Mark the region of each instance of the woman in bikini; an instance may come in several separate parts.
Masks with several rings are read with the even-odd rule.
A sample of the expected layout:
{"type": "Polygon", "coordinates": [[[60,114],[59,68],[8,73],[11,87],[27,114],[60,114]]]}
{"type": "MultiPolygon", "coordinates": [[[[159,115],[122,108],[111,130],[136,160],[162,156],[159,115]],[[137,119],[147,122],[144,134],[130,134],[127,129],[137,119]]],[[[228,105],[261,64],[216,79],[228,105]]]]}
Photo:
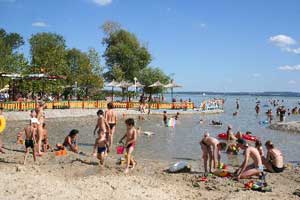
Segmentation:
{"type": "Polygon", "coordinates": [[[108,140],[109,145],[109,149],[111,149],[113,142],[113,137],[115,132],[117,121],[117,116],[113,109],[113,103],[111,102],[107,104],[107,109],[108,109],[105,113],[105,119],[109,125],[110,129],[108,140]]]}
{"type": "Polygon", "coordinates": [[[275,148],[273,143],[270,140],[266,142],[265,145],[267,149],[267,155],[265,159],[263,156],[263,163],[267,170],[273,173],[279,173],[284,171],[283,160],[283,156],[280,150],[279,150],[275,148]]]}
{"type": "Polygon", "coordinates": [[[40,156],[42,155],[41,148],[42,150],[42,141],[44,132],[43,127],[43,125],[45,121],[45,117],[44,108],[45,104],[36,100],[36,119],[37,117],[39,124],[38,122],[37,133],[38,131],[37,140],[37,155],[40,156]]]}

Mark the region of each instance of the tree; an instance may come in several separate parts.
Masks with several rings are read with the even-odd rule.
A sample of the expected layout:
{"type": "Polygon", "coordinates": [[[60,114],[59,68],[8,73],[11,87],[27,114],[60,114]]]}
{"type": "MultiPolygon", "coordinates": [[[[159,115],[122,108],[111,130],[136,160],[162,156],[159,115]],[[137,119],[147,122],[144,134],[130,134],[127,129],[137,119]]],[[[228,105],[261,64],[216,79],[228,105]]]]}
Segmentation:
{"type": "Polygon", "coordinates": [[[24,45],[24,41],[22,37],[17,33],[7,33],[4,29],[0,29],[0,70],[1,72],[10,73],[21,73],[28,64],[23,54],[22,54],[16,51],[20,46],[24,45]]]}
{"type": "MultiPolygon", "coordinates": [[[[70,84],[74,84],[76,80],[79,87],[84,88],[85,88],[86,93],[88,93],[88,89],[91,88],[102,88],[103,86],[103,81],[102,77],[98,73],[94,71],[95,67],[92,63],[95,63],[97,61],[95,52],[91,53],[93,54],[92,59],[85,53],[73,48],[67,51],[67,63],[69,68],[68,81],[70,84]]],[[[100,66],[95,66],[98,67],[100,66]]]]}
{"type": "Polygon", "coordinates": [[[119,23],[112,21],[106,21],[101,27],[101,28],[106,35],[110,35],[115,32],[119,31],[121,29],[121,25],[119,23]]]}
{"type": "Polygon", "coordinates": [[[66,54],[67,53],[66,49],[66,45],[63,36],[53,33],[37,33],[30,38],[30,42],[31,48],[30,47],[31,59],[31,63],[32,69],[30,70],[34,73],[45,73],[51,75],[67,75],[68,73],[67,69],[66,54]]]}
{"type": "Polygon", "coordinates": [[[100,76],[104,75],[103,74],[103,69],[100,63],[100,56],[98,52],[93,48],[90,48],[88,51],[87,55],[89,59],[90,63],[91,66],[94,74],[100,76]]]}
{"type": "Polygon", "coordinates": [[[147,67],[142,70],[141,70],[139,74],[138,79],[144,86],[145,84],[144,92],[151,94],[156,93],[162,93],[164,89],[165,88],[155,87],[147,87],[150,85],[156,82],[156,81],[160,81],[161,83],[166,84],[170,81],[170,77],[165,74],[161,69],[157,68],[156,68],[147,67]]]}
{"type": "Polygon", "coordinates": [[[107,68],[107,72],[105,73],[105,77],[108,81],[115,80],[121,79],[115,75],[121,75],[125,80],[129,81],[133,81],[134,77],[138,76],[139,71],[145,68],[151,61],[151,56],[146,47],[140,44],[140,43],[134,34],[127,31],[123,29],[113,29],[113,31],[110,31],[106,38],[104,38],[103,43],[107,46],[103,56],[105,60],[107,68]]]}

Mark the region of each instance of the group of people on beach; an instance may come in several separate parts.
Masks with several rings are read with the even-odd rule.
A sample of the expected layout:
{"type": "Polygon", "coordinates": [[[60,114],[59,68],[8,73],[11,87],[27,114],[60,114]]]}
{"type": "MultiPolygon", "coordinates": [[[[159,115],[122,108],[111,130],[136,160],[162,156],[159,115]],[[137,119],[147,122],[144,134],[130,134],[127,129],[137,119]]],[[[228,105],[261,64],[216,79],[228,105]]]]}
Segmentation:
{"type": "MultiPolygon", "coordinates": [[[[221,150],[226,150],[230,146],[234,145],[238,150],[244,150],[243,154],[244,160],[238,169],[234,173],[236,179],[243,179],[250,178],[253,176],[257,176],[264,177],[264,170],[270,172],[274,173],[278,173],[283,172],[284,168],[283,164],[283,156],[280,150],[276,148],[274,144],[269,140],[264,144],[267,150],[267,154],[265,155],[262,147],[262,143],[258,140],[255,141],[255,146],[251,145],[237,133],[236,137],[232,132],[232,128],[229,124],[227,132],[227,139],[226,143],[220,142],[218,139],[211,136],[206,132],[200,142],[200,144],[202,151],[202,158],[204,162],[204,167],[205,173],[213,173],[221,164],[221,150]],[[253,164],[249,164],[250,158],[253,160],[253,164]]],[[[247,134],[251,134],[250,132],[247,134]]]]}
{"type": "MultiPolygon", "coordinates": [[[[36,101],[36,109],[32,110],[30,114],[30,121],[28,125],[22,131],[18,133],[17,144],[25,144],[25,149],[24,164],[25,164],[31,148],[32,150],[34,162],[37,156],[41,156],[49,150],[54,151],[63,151],[68,150],[75,153],[80,153],[78,145],[78,138],[79,130],[75,129],[71,130],[65,138],[63,143],[57,143],[55,149],[51,148],[48,141],[48,132],[46,127],[44,110],[45,104],[41,102],[36,101]],[[23,140],[23,135],[25,135],[25,140],[23,140]]],[[[117,122],[117,116],[113,109],[113,103],[108,103],[106,111],[100,110],[97,111],[97,122],[93,134],[97,136],[93,147],[93,151],[92,155],[98,158],[101,166],[105,165],[104,164],[104,160],[111,150],[113,145],[113,139],[116,128],[117,122]]],[[[123,139],[127,139],[124,145],[126,150],[126,163],[125,174],[129,171],[130,167],[133,169],[136,163],[132,157],[132,153],[135,147],[137,139],[137,131],[134,126],[135,126],[135,122],[133,118],[127,118],[125,122],[127,130],[123,137],[120,139],[119,143],[123,143],[123,139]]],[[[2,147],[0,149],[2,152],[2,147]]]]}

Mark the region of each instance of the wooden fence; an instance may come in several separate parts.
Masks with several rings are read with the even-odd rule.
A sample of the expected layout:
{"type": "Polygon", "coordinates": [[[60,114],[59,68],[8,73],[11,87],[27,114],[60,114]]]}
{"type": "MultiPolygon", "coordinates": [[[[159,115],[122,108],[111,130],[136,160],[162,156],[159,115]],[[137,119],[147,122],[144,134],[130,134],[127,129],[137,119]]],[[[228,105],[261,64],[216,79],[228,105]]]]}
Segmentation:
{"type": "MultiPolygon", "coordinates": [[[[46,104],[46,108],[49,109],[92,109],[96,108],[103,109],[107,107],[107,101],[58,101],[54,102],[47,102],[46,104]]],[[[36,108],[35,102],[2,102],[1,104],[0,102],[0,107],[4,108],[4,110],[9,111],[25,111],[35,109],[35,106],[36,108]]],[[[165,103],[159,102],[161,103],[146,103],[146,105],[153,109],[192,109],[194,108],[194,103],[190,102],[174,103],[165,103]]],[[[137,102],[113,102],[113,104],[114,108],[133,109],[138,109],[141,103],[137,102]]]]}

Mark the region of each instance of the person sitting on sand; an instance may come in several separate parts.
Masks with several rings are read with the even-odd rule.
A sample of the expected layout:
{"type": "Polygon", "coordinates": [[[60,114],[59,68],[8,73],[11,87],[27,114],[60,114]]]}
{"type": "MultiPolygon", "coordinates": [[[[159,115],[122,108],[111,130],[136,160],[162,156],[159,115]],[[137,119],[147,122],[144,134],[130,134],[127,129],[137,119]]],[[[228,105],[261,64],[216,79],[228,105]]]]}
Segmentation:
{"type": "Polygon", "coordinates": [[[134,119],[130,118],[127,118],[125,122],[127,130],[124,136],[120,139],[119,143],[122,143],[123,139],[127,138],[126,139],[126,144],[125,144],[127,155],[126,166],[125,173],[128,173],[130,164],[132,163],[132,169],[134,168],[136,163],[135,162],[132,158],[132,153],[135,147],[137,139],[137,131],[134,126],[135,124],[134,119]]]}
{"type": "Polygon", "coordinates": [[[78,154],[79,150],[77,142],[77,136],[79,133],[80,132],[76,129],[72,129],[74,130],[71,130],[69,134],[67,135],[69,136],[66,136],[64,141],[63,144],[57,144],[56,146],[58,150],[62,150],[66,148],[66,147],[71,151],[78,154]]]}
{"type": "Polygon", "coordinates": [[[237,140],[237,139],[233,133],[232,130],[232,126],[230,125],[228,125],[227,132],[226,131],[227,135],[227,141],[233,141],[237,140]]]}
{"type": "Polygon", "coordinates": [[[284,164],[283,160],[283,156],[280,150],[279,150],[275,148],[273,143],[270,140],[266,142],[265,145],[267,149],[267,155],[265,159],[263,156],[263,163],[266,168],[269,172],[275,173],[279,173],[284,171],[284,167],[283,164],[284,164]]]}
{"type": "Polygon", "coordinates": [[[38,134],[38,124],[39,122],[37,118],[31,118],[30,123],[27,127],[24,128],[25,136],[25,153],[23,165],[24,164],[25,166],[27,158],[29,153],[29,148],[32,148],[34,163],[36,160],[35,143],[37,134],[38,134]]]}
{"type": "Polygon", "coordinates": [[[221,147],[220,142],[215,138],[209,136],[209,133],[206,132],[204,135],[203,139],[201,140],[199,144],[200,144],[202,151],[202,157],[204,161],[204,169],[206,174],[208,172],[207,167],[207,163],[209,158],[209,170],[210,174],[212,171],[212,167],[215,169],[219,166],[221,162],[220,163],[221,157],[220,153],[221,147]],[[217,164],[218,161],[218,166],[217,164]]]}
{"type": "Polygon", "coordinates": [[[258,140],[257,139],[255,143],[255,147],[259,152],[260,155],[263,159],[264,154],[262,146],[262,143],[258,140]]]}
{"type": "MultiPolygon", "coordinates": [[[[111,132],[110,126],[104,117],[104,113],[103,110],[98,110],[97,113],[98,118],[97,123],[94,130],[94,135],[95,135],[97,130],[100,131],[104,132],[106,134],[106,138],[107,138],[109,145],[110,143],[110,130],[111,132]]],[[[107,152],[109,152],[109,148],[108,147],[107,152]]]]}
{"type": "Polygon", "coordinates": [[[244,150],[244,160],[241,166],[235,172],[237,180],[241,179],[245,179],[250,178],[253,176],[263,176],[263,169],[262,160],[259,152],[255,147],[249,146],[248,145],[245,139],[238,139],[237,143],[238,147],[244,150]],[[252,159],[254,163],[249,165],[248,166],[249,160],[250,157],[252,159]]]}
{"type": "Polygon", "coordinates": [[[165,111],[163,111],[163,121],[165,126],[167,127],[168,119],[167,112],[165,111]]]}
{"type": "Polygon", "coordinates": [[[100,165],[102,165],[104,164],[104,160],[107,153],[108,143],[107,138],[106,140],[106,135],[103,131],[99,130],[98,133],[98,137],[95,141],[93,153],[93,156],[97,156],[100,162],[100,165]],[[97,154],[96,152],[97,150],[97,154]]]}

